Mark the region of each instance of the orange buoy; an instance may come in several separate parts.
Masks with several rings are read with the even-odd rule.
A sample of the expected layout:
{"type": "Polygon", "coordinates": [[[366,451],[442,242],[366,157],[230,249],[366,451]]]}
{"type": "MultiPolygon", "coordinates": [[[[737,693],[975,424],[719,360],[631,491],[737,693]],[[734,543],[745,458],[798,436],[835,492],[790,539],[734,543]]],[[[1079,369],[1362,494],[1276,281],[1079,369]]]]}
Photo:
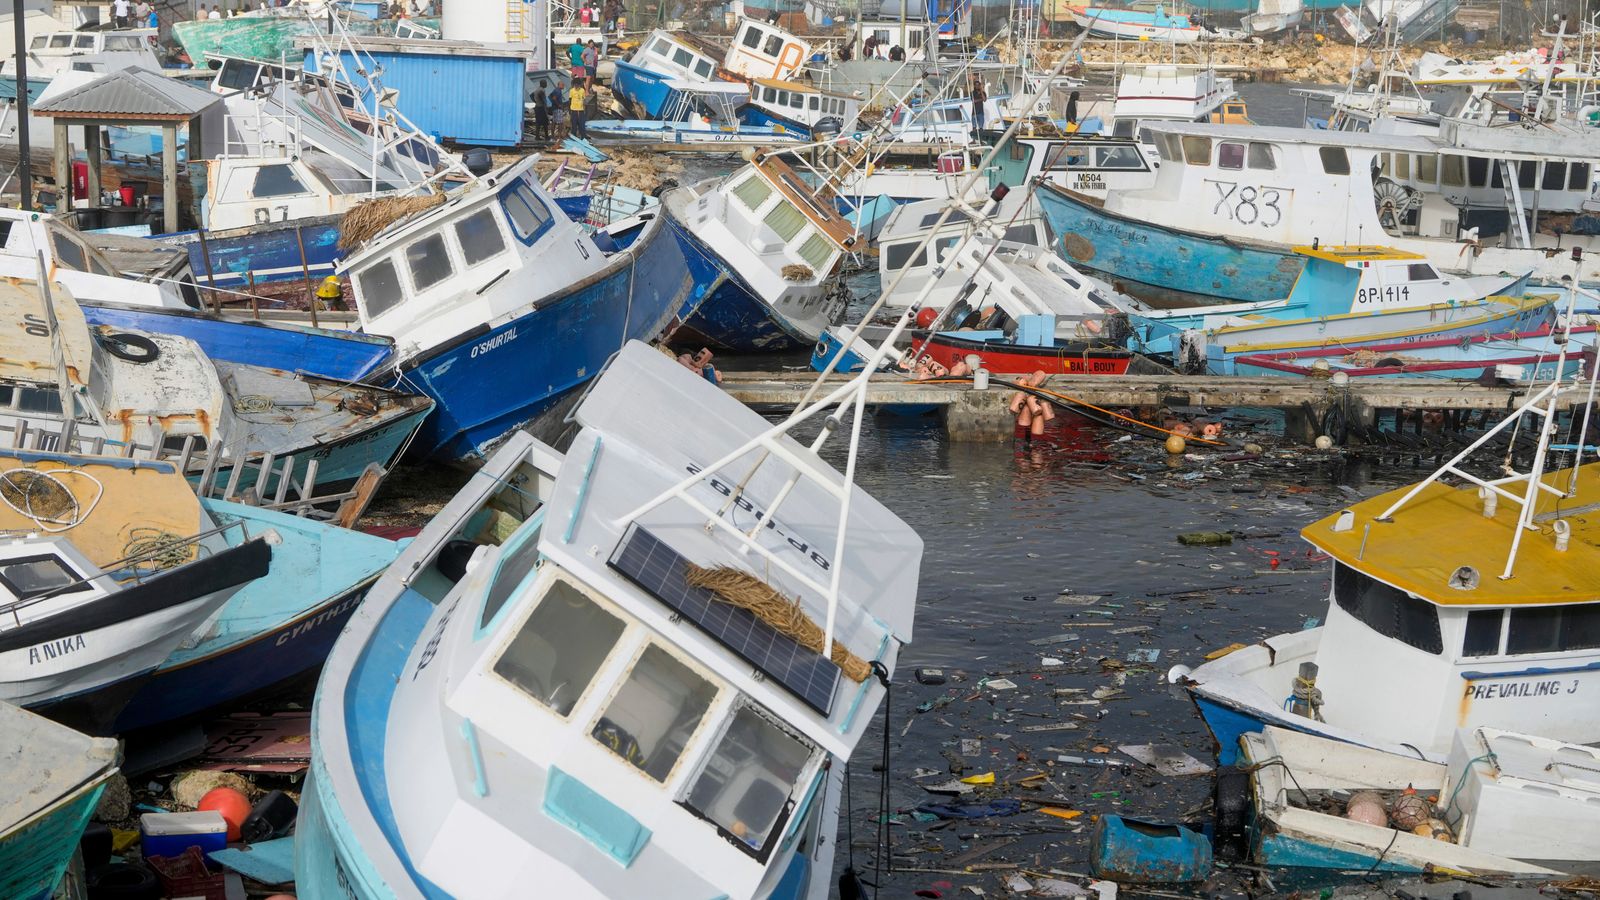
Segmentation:
{"type": "Polygon", "coordinates": [[[240,841],[241,836],[240,828],[253,807],[247,797],[237,789],[226,787],[218,787],[205,794],[196,808],[201,811],[218,811],[223,817],[227,825],[227,841],[232,842],[240,841]]]}

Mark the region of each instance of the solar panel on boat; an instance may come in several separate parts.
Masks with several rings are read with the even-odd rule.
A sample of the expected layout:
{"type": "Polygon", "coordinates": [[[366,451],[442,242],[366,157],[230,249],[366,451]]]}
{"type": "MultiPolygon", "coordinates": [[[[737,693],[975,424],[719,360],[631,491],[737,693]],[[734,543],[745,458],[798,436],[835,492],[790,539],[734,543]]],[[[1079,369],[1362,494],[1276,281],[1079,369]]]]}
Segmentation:
{"type": "Polygon", "coordinates": [[[608,562],[613,568],[690,621],[824,716],[828,715],[841,672],[836,664],[773,628],[750,611],[719,601],[709,591],[685,583],[687,560],[649,531],[636,524],[632,524],[608,562]]]}

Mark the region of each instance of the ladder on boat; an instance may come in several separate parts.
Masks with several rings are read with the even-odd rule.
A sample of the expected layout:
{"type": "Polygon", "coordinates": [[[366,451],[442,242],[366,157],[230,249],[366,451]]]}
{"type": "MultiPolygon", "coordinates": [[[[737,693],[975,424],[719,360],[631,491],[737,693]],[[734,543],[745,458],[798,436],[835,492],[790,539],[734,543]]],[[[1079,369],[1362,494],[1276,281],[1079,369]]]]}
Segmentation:
{"type": "Polygon", "coordinates": [[[1533,246],[1520,188],[1518,167],[1514,167],[1510,160],[1502,158],[1496,161],[1501,179],[1504,200],[1513,233],[1519,248],[1527,249],[1533,246]]]}

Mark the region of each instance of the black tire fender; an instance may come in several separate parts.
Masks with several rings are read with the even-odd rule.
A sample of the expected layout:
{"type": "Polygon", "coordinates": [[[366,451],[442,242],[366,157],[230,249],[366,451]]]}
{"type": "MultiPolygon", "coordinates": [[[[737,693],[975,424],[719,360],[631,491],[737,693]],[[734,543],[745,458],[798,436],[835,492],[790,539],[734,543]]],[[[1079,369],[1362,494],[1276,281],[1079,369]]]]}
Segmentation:
{"type": "Polygon", "coordinates": [[[120,359],[137,364],[149,364],[160,357],[160,349],[154,341],[143,335],[124,332],[100,333],[97,338],[101,346],[110,354],[120,359]]]}

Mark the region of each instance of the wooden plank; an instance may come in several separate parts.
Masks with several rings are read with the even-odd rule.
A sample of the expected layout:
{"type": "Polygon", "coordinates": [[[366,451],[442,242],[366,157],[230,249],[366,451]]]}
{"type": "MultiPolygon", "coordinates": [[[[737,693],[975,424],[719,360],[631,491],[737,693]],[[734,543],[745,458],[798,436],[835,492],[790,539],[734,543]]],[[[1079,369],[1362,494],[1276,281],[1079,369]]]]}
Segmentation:
{"type": "Polygon", "coordinates": [[[387,472],[377,463],[369,463],[353,487],[350,497],[341,504],[333,520],[334,524],[347,529],[352,528],[370,503],[387,472]]]}

